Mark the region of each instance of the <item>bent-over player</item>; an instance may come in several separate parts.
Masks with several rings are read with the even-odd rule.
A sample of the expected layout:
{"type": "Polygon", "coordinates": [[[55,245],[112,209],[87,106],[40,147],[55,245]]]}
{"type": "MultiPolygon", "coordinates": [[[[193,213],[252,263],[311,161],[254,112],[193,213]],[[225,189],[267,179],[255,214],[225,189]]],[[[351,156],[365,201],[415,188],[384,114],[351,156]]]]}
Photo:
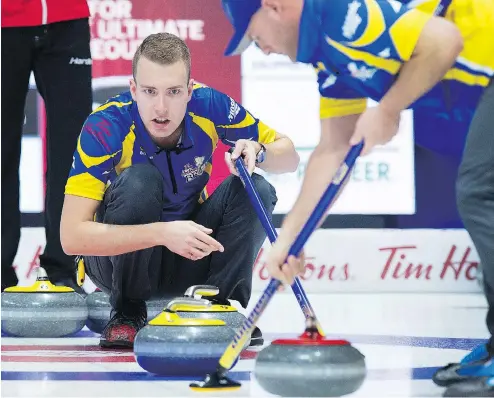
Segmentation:
{"type": "MultiPolygon", "coordinates": [[[[226,55],[239,54],[253,41],[266,53],[286,54],[291,60],[313,65],[317,73],[320,95],[321,139],[310,158],[299,197],[284,221],[278,239],[268,254],[267,267],[270,274],[286,283],[292,283],[294,276],[303,270],[303,263],[292,258],[285,264],[285,259],[291,245],[334,175],[350,147],[364,140],[364,154],[378,144],[385,144],[397,133],[401,111],[408,108],[427,110],[455,120],[471,121],[457,184],[458,209],[479,254],[484,274],[485,290],[489,306],[487,321],[490,334],[494,335],[494,42],[494,0],[402,0],[222,0],[224,10],[235,31],[226,51],[226,55]],[[378,102],[377,106],[368,108],[366,104],[368,97],[378,102]]],[[[445,394],[459,394],[463,396],[494,395],[494,374],[494,337],[487,345],[481,344],[443,384],[454,383],[445,394]],[[480,366],[473,369],[471,363],[480,360],[480,366]]]]}

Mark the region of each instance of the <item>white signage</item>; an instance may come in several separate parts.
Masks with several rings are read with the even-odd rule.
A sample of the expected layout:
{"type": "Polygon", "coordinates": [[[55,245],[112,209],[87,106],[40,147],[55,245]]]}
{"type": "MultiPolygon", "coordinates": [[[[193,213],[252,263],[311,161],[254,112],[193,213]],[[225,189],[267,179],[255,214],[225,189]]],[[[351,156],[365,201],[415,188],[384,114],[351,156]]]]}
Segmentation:
{"type": "MultiPolygon", "coordinates": [[[[276,188],[279,199],[274,213],[285,214],[290,211],[298,195],[310,154],[319,141],[320,134],[319,105],[319,96],[316,74],[311,66],[291,62],[287,57],[276,55],[266,56],[253,45],[242,56],[242,104],[258,118],[281,133],[287,135],[293,140],[301,159],[298,170],[294,173],[281,175],[265,174],[267,178],[276,188]]],[[[358,160],[350,181],[344,192],[331,210],[335,214],[415,214],[415,199],[413,145],[413,116],[411,111],[405,111],[402,115],[399,132],[395,138],[385,146],[376,148],[372,153],[358,160]]],[[[375,106],[373,102],[369,100],[369,106],[375,106]]]]}

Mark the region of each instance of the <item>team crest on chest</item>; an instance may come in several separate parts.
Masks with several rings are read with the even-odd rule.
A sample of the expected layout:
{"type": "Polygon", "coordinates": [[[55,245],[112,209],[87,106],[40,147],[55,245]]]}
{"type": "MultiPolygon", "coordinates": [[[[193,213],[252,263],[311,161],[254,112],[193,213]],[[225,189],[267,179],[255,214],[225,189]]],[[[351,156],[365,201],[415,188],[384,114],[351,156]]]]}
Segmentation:
{"type": "Polygon", "coordinates": [[[190,164],[192,163],[187,163],[184,167],[181,174],[186,180],[186,182],[189,182],[202,175],[204,172],[206,166],[205,157],[203,156],[199,157],[195,156],[197,157],[194,157],[194,165],[190,164]]]}

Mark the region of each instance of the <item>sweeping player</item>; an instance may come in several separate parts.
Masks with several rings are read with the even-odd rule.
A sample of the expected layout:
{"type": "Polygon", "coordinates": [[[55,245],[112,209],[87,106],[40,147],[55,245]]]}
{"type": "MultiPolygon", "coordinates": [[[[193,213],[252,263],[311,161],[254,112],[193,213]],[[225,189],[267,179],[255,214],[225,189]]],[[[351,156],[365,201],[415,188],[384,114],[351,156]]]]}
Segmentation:
{"type": "MultiPolygon", "coordinates": [[[[112,317],[102,334],[100,344],[107,347],[132,346],[136,334],[146,323],[146,300],[159,296],[182,295],[190,285],[215,285],[221,293],[213,299],[220,304],[234,299],[246,308],[250,297],[253,265],[266,235],[239,178],[229,175],[209,198],[206,187],[212,168],[212,156],[219,139],[235,148],[232,155],[227,154],[226,160],[233,174],[237,173],[232,160],[244,154],[246,166],[251,174],[256,166],[270,172],[279,173],[294,171],[298,166],[299,159],[291,140],[265,125],[230,97],[209,87],[194,83],[190,76],[190,53],[184,41],[171,34],[161,33],[148,36],[137,49],[133,62],[133,78],[130,82],[130,91],[112,98],[93,112],[86,121],[79,138],[70,175],[66,185],[66,195],[62,216],[61,237],[64,251],[84,257],[87,274],[100,289],[110,294],[112,317]]],[[[272,213],[277,200],[274,188],[261,175],[253,174],[253,181],[268,212],[272,213]]],[[[261,332],[257,328],[252,335],[252,344],[263,344],[261,332]]]]}
{"type": "MultiPolygon", "coordinates": [[[[417,0],[400,2],[391,0],[222,0],[223,8],[235,31],[225,55],[239,54],[253,41],[266,53],[286,54],[292,61],[312,64],[317,72],[320,96],[321,138],[308,163],[299,197],[284,222],[278,239],[268,254],[267,268],[271,275],[290,285],[296,275],[303,270],[303,262],[290,260],[290,264],[284,264],[288,250],[328,185],[351,145],[364,140],[364,155],[376,145],[387,143],[397,133],[401,111],[408,108],[422,108],[453,118],[472,120],[458,179],[457,191],[459,210],[479,254],[483,268],[489,311],[487,323],[492,336],[494,332],[494,152],[494,89],[492,79],[494,72],[494,0],[417,0]],[[368,97],[378,102],[377,106],[368,109],[366,104],[368,97]]],[[[463,383],[452,385],[445,394],[494,394],[494,378],[478,382],[480,373],[473,372],[463,383]]],[[[492,338],[489,344],[481,346],[472,356],[474,360],[480,359],[482,372],[494,376],[494,369],[488,368],[494,343],[492,338]]],[[[459,380],[460,369],[442,384],[448,384],[459,380]]]]}

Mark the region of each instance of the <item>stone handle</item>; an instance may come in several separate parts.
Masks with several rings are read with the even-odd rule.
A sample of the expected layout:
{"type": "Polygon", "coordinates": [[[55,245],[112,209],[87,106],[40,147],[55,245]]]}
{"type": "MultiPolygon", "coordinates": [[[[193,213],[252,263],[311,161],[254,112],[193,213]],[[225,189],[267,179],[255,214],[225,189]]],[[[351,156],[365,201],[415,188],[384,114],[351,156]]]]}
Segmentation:
{"type": "Polygon", "coordinates": [[[195,294],[206,297],[216,296],[219,292],[219,288],[215,286],[209,285],[196,285],[189,287],[186,291],[184,295],[186,297],[191,297],[193,298],[195,294]]]}
{"type": "Polygon", "coordinates": [[[178,298],[172,300],[167,304],[166,309],[170,311],[175,312],[177,307],[185,305],[199,309],[200,309],[211,306],[211,302],[209,300],[203,299],[178,298]]]}

